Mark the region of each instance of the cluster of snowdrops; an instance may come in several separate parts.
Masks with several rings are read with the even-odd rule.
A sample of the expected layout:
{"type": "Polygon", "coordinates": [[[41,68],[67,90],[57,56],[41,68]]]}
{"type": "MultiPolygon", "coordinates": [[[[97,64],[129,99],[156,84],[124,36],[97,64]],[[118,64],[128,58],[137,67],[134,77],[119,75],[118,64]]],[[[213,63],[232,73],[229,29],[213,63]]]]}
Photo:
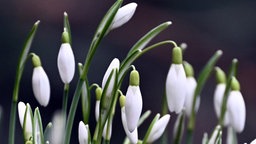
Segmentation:
{"type": "Polygon", "coordinates": [[[26,62],[31,59],[34,67],[32,78],[32,89],[35,97],[40,105],[46,107],[50,100],[50,83],[46,73],[43,68],[40,58],[37,54],[30,52],[30,48],[40,21],[35,23],[27,38],[19,59],[12,100],[9,133],[9,144],[14,144],[15,136],[15,131],[16,111],[18,110],[19,120],[23,131],[24,143],[29,144],[70,144],[71,134],[78,131],[79,144],[90,144],[111,143],[111,137],[115,132],[112,133],[112,123],[117,108],[121,109],[121,119],[126,136],[123,143],[141,144],[152,143],[161,138],[162,135],[167,135],[162,141],[168,143],[168,133],[165,130],[170,119],[170,113],[175,112],[178,116],[176,120],[173,135],[173,143],[178,144],[184,139],[183,135],[185,127],[185,119],[188,118],[186,140],[187,143],[193,143],[193,134],[195,127],[196,116],[200,103],[200,94],[204,86],[206,81],[212,72],[216,73],[217,84],[214,94],[214,107],[219,120],[209,137],[206,132],[202,139],[202,144],[218,144],[222,143],[222,129],[228,127],[226,142],[229,144],[233,144],[237,143],[236,133],[241,133],[244,129],[246,113],[244,100],[240,91],[240,87],[239,82],[236,78],[237,64],[237,59],[233,59],[227,77],[223,70],[215,65],[222,54],[221,50],[216,51],[203,68],[197,79],[195,79],[192,65],[182,59],[186,47],[184,44],[178,45],[173,41],[169,40],[162,41],[148,46],[151,40],[171,25],[170,21],[163,23],[152,29],[136,42],[121,62],[117,57],[112,60],[103,77],[102,84],[90,83],[87,77],[91,62],[102,39],[109,34],[112,30],[121,26],[130,20],[135,12],[137,5],[136,3],[130,3],[121,7],[123,0],[117,0],[108,11],[100,23],[92,40],[86,57],[84,63],[78,63],[79,77],[76,88],[72,97],[72,101],[69,109],[67,109],[68,97],[70,95],[69,84],[72,80],[74,75],[76,62],[72,49],[72,40],[70,26],[67,13],[64,13],[64,29],[61,38],[61,44],[57,58],[57,64],[60,76],[63,83],[63,99],[62,110],[55,113],[52,121],[43,129],[39,108],[32,109],[28,103],[26,104],[18,99],[20,82],[26,62]],[[138,138],[139,127],[149,116],[151,112],[147,111],[142,115],[142,104],[143,106],[142,94],[140,90],[140,75],[136,68],[132,63],[141,56],[147,52],[163,45],[169,45],[172,49],[172,60],[166,80],[165,95],[163,101],[163,109],[169,109],[161,114],[156,114],[149,126],[143,138],[138,138]],[[73,128],[75,115],[79,101],[82,103],[82,112],[83,118],[79,123],[79,128],[73,128]],[[95,118],[97,122],[94,132],[90,130],[89,116],[92,111],[95,113],[95,118]],[[124,79],[127,75],[129,78],[129,85],[125,94],[120,88],[124,79]],[[91,108],[91,93],[94,89],[96,98],[95,108],[91,108]]]}

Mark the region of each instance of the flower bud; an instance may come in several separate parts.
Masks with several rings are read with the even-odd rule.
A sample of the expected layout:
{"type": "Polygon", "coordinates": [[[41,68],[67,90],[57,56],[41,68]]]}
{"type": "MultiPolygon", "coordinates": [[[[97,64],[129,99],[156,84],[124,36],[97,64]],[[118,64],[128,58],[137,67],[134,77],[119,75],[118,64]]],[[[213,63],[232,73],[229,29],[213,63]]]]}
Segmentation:
{"type": "Polygon", "coordinates": [[[32,119],[33,116],[31,108],[29,104],[25,105],[23,102],[19,102],[18,105],[18,111],[20,123],[23,129],[23,132],[25,140],[26,141],[30,140],[33,135],[32,136],[33,132],[33,128],[32,119]]]}
{"type": "Polygon", "coordinates": [[[90,144],[89,139],[89,128],[88,124],[85,125],[81,120],[79,123],[78,137],[79,139],[79,144],[90,144]]]}
{"type": "Polygon", "coordinates": [[[152,143],[161,137],[165,130],[170,119],[170,115],[168,114],[167,114],[162,117],[163,118],[158,119],[152,128],[151,132],[150,133],[148,138],[147,143],[152,143]]]}
{"type": "Polygon", "coordinates": [[[126,23],[131,19],[135,12],[137,5],[137,4],[133,2],[134,3],[130,3],[120,8],[119,9],[116,14],[114,18],[111,26],[110,29],[114,29],[119,27],[126,23]]]}

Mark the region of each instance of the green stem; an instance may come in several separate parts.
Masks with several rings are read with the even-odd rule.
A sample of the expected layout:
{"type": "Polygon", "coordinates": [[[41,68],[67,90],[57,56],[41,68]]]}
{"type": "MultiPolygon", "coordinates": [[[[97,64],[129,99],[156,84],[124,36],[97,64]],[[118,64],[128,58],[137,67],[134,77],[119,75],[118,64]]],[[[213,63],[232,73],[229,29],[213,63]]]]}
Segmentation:
{"type": "Polygon", "coordinates": [[[65,84],[64,87],[63,99],[62,108],[65,119],[66,119],[67,111],[68,98],[69,88],[69,84],[65,84]]]}
{"type": "MultiPolygon", "coordinates": [[[[164,96],[162,98],[162,110],[161,114],[162,116],[168,113],[168,107],[167,103],[166,94],[164,94],[164,96]]],[[[162,144],[167,144],[168,142],[168,129],[165,129],[165,133],[164,131],[162,138],[161,136],[161,140],[160,140],[162,144]]]]}
{"type": "Polygon", "coordinates": [[[229,74],[227,80],[226,88],[224,94],[221,107],[221,113],[218,124],[222,126],[220,127],[223,127],[223,123],[225,115],[227,103],[229,92],[230,94],[231,85],[232,77],[236,75],[237,69],[238,61],[237,59],[233,59],[230,69],[229,74]]]}
{"type": "Polygon", "coordinates": [[[84,80],[83,80],[80,78],[77,85],[74,95],[70,108],[68,116],[66,129],[65,144],[69,144],[70,142],[71,135],[73,124],[74,119],[77,107],[79,101],[82,88],[82,87],[84,80]]]}

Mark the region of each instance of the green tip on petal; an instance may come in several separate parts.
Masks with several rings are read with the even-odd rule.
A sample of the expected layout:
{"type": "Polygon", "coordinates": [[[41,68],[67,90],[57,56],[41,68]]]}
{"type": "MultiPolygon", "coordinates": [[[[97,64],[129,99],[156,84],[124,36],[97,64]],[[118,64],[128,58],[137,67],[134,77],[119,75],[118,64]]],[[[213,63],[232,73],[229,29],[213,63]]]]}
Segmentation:
{"type": "Polygon", "coordinates": [[[226,75],[224,71],[220,68],[219,67],[215,67],[216,74],[216,78],[217,84],[226,83],[226,75]]]}
{"type": "Polygon", "coordinates": [[[240,91],[240,84],[238,80],[234,77],[232,77],[231,85],[231,89],[235,91],[240,91]]]}
{"type": "Polygon", "coordinates": [[[62,34],[62,43],[70,43],[70,40],[69,35],[65,27],[64,30],[62,34]]]}
{"type": "Polygon", "coordinates": [[[126,101],[126,97],[123,95],[121,95],[119,99],[120,106],[121,108],[125,106],[126,101]]]}
{"type": "Polygon", "coordinates": [[[187,77],[194,77],[194,70],[191,64],[186,61],[184,61],[183,64],[185,70],[186,76],[187,77]]]}
{"type": "Polygon", "coordinates": [[[175,64],[182,64],[183,59],[182,54],[182,49],[179,47],[175,47],[174,49],[173,47],[172,58],[172,63],[175,64]]]}
{"type": "Polygon", "coordinates": [[[133,86],[139,86],[140,82],[140,79],[139,74],[137,70],[133,70],[132,72],[131,70],[130,77],[130,85],[133,86]]]}
{"type": "Polygon", "coordinates": [[[31,53],[32,59],[32,63],[34,67],[42,66],[41,65],[41,61],[39,57],[39,56],[34,53],[31,53]]]}
{"type": "Polygon", "coordinates": [[[102,88],[98,87],[97,87],[95,91],[96,99],[96,100],[100,100],[102,95],[102,88]]]}

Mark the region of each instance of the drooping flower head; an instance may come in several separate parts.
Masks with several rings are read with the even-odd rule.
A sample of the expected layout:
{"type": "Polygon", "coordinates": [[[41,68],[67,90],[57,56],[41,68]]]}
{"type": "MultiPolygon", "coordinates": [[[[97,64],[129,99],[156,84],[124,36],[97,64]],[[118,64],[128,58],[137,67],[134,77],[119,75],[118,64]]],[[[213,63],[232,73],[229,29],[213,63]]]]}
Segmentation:
{"type": "Polygon", "coordinates": [[[45,107],[48,105],[50,98],[50,85],[48,77],[45,72],[42,66],[41,67],[41,62],[39,57],[35,54],[31,54],[32,56],[32,62],[34,67],[33,71],[32,80],[32,86],[33,92],[35,97],[39,103],[41,105],[45,107]]]}
{"type": "Polygon", "coordinates": [[[245,103],[242,95],[240,91],[240,85],[238,81],[235,77],[233,77],[231,83],[231,91],[229,97],[228,95],[227,108],[227,112],[229,117],[230,123],[234,130],[239,133],[243,131],[245,125],[246,113],[245,103]]]}
{"type": "Polygon", "coordinates": [[[173,58],[172,63],[169,70],[166,81],[166,92],[168,107],[170,112],[180,113],[182,110],[184,106],[186,94],[186,77],[184,68],[182,64],[182,52],[181,48],[177,47],[175,47],[172,54],[173,58]]]}
{"type": "MultiPolygon", "coordinates": [[[[193,100],[195,91],[197,84],[197,82],[194,77],[194,71],[192,65],[187,62],[183,62],[184,68],[185,68],[186,78],[186,95],[184,107],[185,107],[185,111],[187,116],[190,117],[193,104],[193,100]]],[[[195,112],[197,112],[198,111],[200,103],[200,96],[198,96],[196,97],[195,112]]]]}
{"type": "Polygon", "coordinates": [[[128,89],[127,89],[125,107],[125,112],[127,124],[128,130],[131,132],[133,132],[137,126],[142,110],[142,97],[139,85],[139,74],[137,70],[133,70],[130,74],[130,83],[128,89]]]}
{"type": "Polygon", "coordinates": [[[69,36],[68,32],[64,29],[64,32],[62,34],[62,43],[58,54],[57,63],[59,72],[62,82],[66,84],[70,83],[73,78],[75,71],[75,60],[73,52],[71,46],[69,42],[69,36]]]}
{"type": "MultiPolygon", "coordinates": [[[[225,90],[226,88],[226,76],[224,72],[221,68],[217,67],[215,68],[216,74],[216,79],[217,83],[214,93],[214,106],[215,112],[218,118],[220,117],[222,104],[223,99],[225,90]]],[[[227,110],[224,117],[224,126],[227,126],[229,123],[229,118],[227,112],[227,110]]]]}

